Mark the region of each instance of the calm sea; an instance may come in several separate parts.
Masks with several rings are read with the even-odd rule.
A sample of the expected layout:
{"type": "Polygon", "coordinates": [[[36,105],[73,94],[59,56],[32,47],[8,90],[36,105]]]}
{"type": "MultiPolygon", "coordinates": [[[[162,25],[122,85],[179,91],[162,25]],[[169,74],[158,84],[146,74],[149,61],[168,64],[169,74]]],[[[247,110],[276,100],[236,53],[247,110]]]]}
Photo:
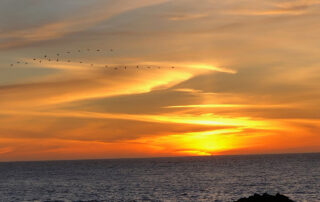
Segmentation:
{"type": "Polygon", "coordinates": [[[320,201],[320,154],[293,154],[291,155],[270,155],[236,156],[195,157],[173,158],[135,159],[101,160],[67,161],[0,163],[0,201],[8,202],[13,201],[129,201],[232,201],[251,194],[267,192],[273,194],[279,192],[288,196],[292,199],[298,201],[320,201]]]}

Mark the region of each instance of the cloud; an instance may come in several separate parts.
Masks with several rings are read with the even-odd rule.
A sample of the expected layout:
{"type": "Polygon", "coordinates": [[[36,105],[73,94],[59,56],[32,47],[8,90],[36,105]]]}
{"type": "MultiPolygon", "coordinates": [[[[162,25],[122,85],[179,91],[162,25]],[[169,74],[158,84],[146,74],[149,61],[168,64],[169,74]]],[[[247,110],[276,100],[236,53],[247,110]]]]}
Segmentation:
{"type": "Polygon", "coordinates": [[[142,65],[139,70],[134,66],[130,66],[126,69],[113,70],[115,68],[96,67],[92,71],[92,67],[72,66],[67,66],[67,71],[60,72],[56,75],[52,77],[47,77],[37,82],[22,84],[14,84],[0,87],[2,108],[33,108],[36,106],[43,106],[88,99],[142,93],[149,92],[158,87],[169,87],[186,80],[196,75],[215,71],[215,69],[201,66],[183,67],[184,66],[173,68],[165,66],[160,69],[156,66],[151,70],[142,65]],[[158,79],[153,79],[156,75],[158,79]]]}
{"type": "Polygon", "coordinates": [[[248,8],[244,7],[240,7],[240,6],[227,11],[228,14],[239,15],[244,15],[251,16],[249,15],[258,16],[268,16],[289,15],[302,15],[312,11],[312,8],[316,8],[316,7],[320,2],[317,0],[295,0],[293,1],[284,1],[278,2],[278,1],[267,3],[267,1],[262,2],[258,4],[253,4],[248,8]]]}
{"type": "Polygon", "coordinates": [[[148,137],[161,136],[173,134],[183,134],[187,132],[198,132],[210,130],[220,130],[225,128],[229,128],[229,126],[220,126],[216,125],[208,126],[193,124],[186,125],[179,123],[157,120],[151,116],[142,115],[110,114],[95,113],[83,112],[61,111],[59,112],[32,112],[8,113],[5,117],[0,120],[1,125],[0,128],[2,138],[11,138],[15,139],[22,138],[29,138],[48,139],[52,138],[68,140],[94,141],[107,142],[118,142],[137,139],[137,138],[148,137]],[[14,120],[16,124],[14,127],[10,123],[14,120]],[[41,126],[35,126],[34,124],[35,120],[41,126]]]}
{"type": "Polygon", "coordinates": [[[195,14],[191,15],[185,14],[174,14],[166,16],[169,20],[175,21],[186,20],[192,20],[204,18],[204,17],[208,17],[208,14],[195,14]]]}
{"type": "MultiPolygon", "coordinates": [[[[107,3],[100,3],[96,5],[79,9],[74,16],[52,22],[48,22],[43,24],[30,26],[30,28],[19,29],[8,31],[3,30],[0,34],[0,49],[5,49],[9,48],[22,46],[40,41],[52,40],[63,37],[68,34],[85,30],[94,25],[100,22],[107,20],[113,16],[118,15],[124,12],[143,7],[161,3],[166,2],[166,0],[158,0],[150,2],[150,1],[143,0],[125,1],[122,0],[118,1],[107,1],[107,3]]],[[[56,4],[63,7],[63,3],[59,2],[56,4]]]]}

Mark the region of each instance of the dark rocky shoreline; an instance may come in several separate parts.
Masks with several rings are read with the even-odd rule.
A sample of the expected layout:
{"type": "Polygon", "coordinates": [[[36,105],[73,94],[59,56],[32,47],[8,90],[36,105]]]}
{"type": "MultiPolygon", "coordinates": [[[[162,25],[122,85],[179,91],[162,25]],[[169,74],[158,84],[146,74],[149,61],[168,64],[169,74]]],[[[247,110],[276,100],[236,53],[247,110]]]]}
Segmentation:
{"type": "Polygon", "coordinates": [[[290,199],[286,196],[282,195],[278,193],[275,195],[270,195],[266,193],[265,193],[261,195],[257,194],[255,194],[246,198],[242,198],[234,202],[294,202],[294,201],[290,199]]]}

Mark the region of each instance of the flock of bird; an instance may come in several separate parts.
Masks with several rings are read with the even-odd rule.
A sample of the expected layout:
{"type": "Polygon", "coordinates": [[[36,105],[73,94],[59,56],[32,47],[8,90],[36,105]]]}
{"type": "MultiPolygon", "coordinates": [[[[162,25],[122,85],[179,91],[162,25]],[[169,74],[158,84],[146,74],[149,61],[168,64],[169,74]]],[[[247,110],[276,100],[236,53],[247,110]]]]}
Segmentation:
{"type": "MultiPolygon", "coordinates": [[[[57,53],[53,56],[50,57],[47,53],[42,56],[43,57],[33,58],[33,62],[43,63],[44,62],[64,62],[71,63],[71,57],[67,57],[72,55],[72,53],[91,52],[96,52],[94,53],[103,52],[108,53],[112,53],[114,52],[113,48],[106,51],[104,51],[100,49],[92,49],[88,48],[84,50],[79,49],[75,51],[68,51],[61,53],[57,53]]],[[[112,68],[115,70],[117,70],[121,68],[125,70],[129,67],[126,65],[116,65],[112,66],[108,65],[104,65],[103,67],[108,68],[112,68]]],[[[151,69],[152,68],[156,68],[160,69],[162,67],[159,67],[161,66],[139,65],[134,66],[138,69],[143,68],[151,69]]],[[[11,63],[10,66],[13,67],[13,66],[21,64],[28,65],[29,63],[25,61],[16,61],[16,63],[11,63]]],[[[79,60],[75,63],[83,64],[87,64],[91,66],[91,67],[96,66],[95,64],[91,63],[86,63],[83,61],[79,61],[79,60]]],[[[171,68],[172,70],[176,67],[172,66],[171,68]]]]}

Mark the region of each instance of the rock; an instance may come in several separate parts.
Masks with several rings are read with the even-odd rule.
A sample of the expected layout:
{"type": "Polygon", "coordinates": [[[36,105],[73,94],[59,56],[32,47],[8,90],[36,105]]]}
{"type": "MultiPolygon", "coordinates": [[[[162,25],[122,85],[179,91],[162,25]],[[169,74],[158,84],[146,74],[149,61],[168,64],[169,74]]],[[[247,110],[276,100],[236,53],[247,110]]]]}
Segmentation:
{"type": "Polygon", "coordinates": [[[254,195],[247,198],[242,198],[234,202],[294,202],[294,201],[290,199],[286,196],[282,195],[278,193],[275,196],[264,193],[263,195],[255,194],[254,195]]]}

